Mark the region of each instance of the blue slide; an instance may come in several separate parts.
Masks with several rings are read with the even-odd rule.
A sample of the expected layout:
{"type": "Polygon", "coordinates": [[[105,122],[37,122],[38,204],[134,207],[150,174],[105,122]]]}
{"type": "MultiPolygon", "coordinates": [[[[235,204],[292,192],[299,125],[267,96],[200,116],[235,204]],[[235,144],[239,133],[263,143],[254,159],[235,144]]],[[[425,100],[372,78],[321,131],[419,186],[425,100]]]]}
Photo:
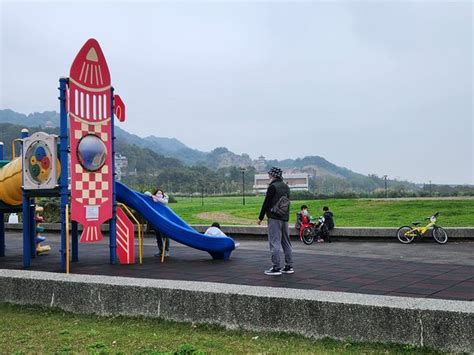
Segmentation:
{"type": "Polygon", "coordinates": [[[172,210],[165,205],[153,201],[151,197],[133,190],[119,182],[115,182],[117,201],[121,202],[140,213],[151,225],[154,229],[158,229],[170,238],[175,240],[180,243],[191,247],[197,249],[209,252],[214,259],[222,259],[227,260],[230,256],[231,252],[235,249],[235,243],[233,239],[226,236],[218,237],[208,236],[200,233],[192,228],[172,210]]]}

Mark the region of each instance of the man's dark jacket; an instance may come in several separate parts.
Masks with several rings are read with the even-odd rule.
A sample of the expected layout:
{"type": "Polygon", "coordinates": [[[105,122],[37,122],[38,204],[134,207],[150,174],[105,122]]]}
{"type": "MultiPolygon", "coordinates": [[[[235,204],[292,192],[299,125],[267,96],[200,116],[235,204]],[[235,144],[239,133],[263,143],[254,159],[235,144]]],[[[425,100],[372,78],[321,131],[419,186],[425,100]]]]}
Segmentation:
{"type": "Polygon", "coordinates": [[[333,215],[334,214],[330,211],[325,211],[323,215],[323,216],[325,219],[325,223],[327,226],[329,231],[333,229],[335,225],[333,215]]]}
{"type": "Polygon", "coordinates": [[[282,196],[290,197],[290,190],[287,184],[280,179],[276,179],[271,182],[267,190],[264,202],[263,203],[259,217],[259,220],[263,220],[266,213],[268,218],[270,218],[285,221],[289,221],[289,210],[284,216],[278,216],[271,212],[271,208],[275,206],[282,196]]]}

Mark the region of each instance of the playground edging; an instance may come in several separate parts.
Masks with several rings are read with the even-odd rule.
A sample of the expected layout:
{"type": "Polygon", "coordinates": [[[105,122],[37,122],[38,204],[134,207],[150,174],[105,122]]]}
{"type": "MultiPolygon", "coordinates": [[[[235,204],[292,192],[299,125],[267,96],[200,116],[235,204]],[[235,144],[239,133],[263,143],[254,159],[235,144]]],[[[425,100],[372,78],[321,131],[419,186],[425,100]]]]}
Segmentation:
{"type": "Polygon", "coordinates": [[[18,270],[0,270],[0,302],[58,308],[68,312],[112,316],[143,316],[185,322],[216,324],[232,329],[244,329],[262,331],[296,333],[307,337],[345,339],[349,337],[355,341],[388,342],[430,347],[447,351],[470,352],[474,351],[474,339],[470,331],[474,326],[474,306],[473,302],[354,294],[349,293],[239,285],[205,282],[143,279],[107,276],[80,275],[18,270]]]}

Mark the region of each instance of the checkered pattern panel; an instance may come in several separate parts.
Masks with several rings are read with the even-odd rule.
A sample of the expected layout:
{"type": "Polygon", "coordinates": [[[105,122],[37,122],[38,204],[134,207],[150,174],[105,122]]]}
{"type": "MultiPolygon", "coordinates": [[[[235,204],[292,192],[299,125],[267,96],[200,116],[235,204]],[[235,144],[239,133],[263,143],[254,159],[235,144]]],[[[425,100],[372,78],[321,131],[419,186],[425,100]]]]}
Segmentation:
{"type": "MultiPolygon", "coordinates": [[[[107,164],[106,164],[99,170],[95,172],[89,172],[82,167],[78,162],[73,169],[76,176],[75,183],[75,189],[80,192],[80,197],[76,197],[76,201],[85,205],[99,205],[107,201],[108,201],[110,195],[109,190],[109,182],[111,179],[111,173],[107,164]]],[[[90,124],[76,121],[78,123],[77,127],[81,128],[75,130],[75,136],[80,138],[88,134],[94,134],[99,137],[107,144],[109,138],[109,134],[106,130],[107,126],[106,122],[90,124]]]]}

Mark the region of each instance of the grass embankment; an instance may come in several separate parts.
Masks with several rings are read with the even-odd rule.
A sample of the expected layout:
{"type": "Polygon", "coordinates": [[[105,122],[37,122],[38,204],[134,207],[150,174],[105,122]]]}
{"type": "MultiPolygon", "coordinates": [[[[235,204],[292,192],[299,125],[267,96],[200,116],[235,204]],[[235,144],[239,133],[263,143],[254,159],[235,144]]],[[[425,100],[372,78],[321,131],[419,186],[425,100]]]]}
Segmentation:
{"type": "Polygon", "coordinates": [[[399,345],[383,344],[355,343],[351,341],[313,340],[294,335],[282,334],[266,334],[244,331],[229,331],[216,326],[196,325],[152,319],[118,317],[112,318],[71,314],[47,309],[0,304],[0,312],[2,320],[0,324],[0,352],[22,354],[83,353],[104,354],[111,353],[156,354],[160,353],[175,354],[230,353],[284,353],[288,354],[315,353],[329,354],[334,353],[382,353],[387,354],[414,353],[435,354],[432,350],[399,345]]]}
{"type": "MultiPolygon", "coordinates": [[[[397,227],[429,216],[440,210],[441,214],[438,222],[441,226],[452,227],[459,227],[474,226],[474,199],[417,199],[411,200],[395,199],[391,200],[377,199],[330,199],[326,200],[292,201],[290,225],[295,223],[295,214],[303,203],[308,205],[310,213],[315,218],[322,214],[322,207],[326,205],[333,211],[337,226],[356,227],[397,227]]],[[[222,224],[255,224],[263,201],[263,197],[249,196],[246,200],[246,205],[242,206],[242,197],[210,197],[204,198],[204,207],[200,198],[178,198],[178,203],[169,205],[190,224],[209,224],[216,220],[222,224]]]]}

